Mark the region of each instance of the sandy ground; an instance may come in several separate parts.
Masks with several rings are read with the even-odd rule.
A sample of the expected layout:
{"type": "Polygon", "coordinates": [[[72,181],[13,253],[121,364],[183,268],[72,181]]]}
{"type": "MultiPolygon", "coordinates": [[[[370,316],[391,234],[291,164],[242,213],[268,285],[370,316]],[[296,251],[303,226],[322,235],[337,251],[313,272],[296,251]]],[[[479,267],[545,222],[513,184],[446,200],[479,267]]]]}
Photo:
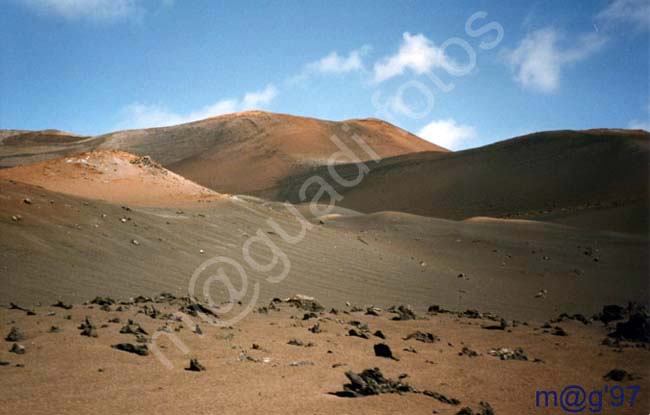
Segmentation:
{"type": "MultiPolygon", "coordinates": [[[[147,412],[177,414],[248,413],[381,414],[400,413],[423,414],[455,414],[463,407],[477,408],[481,401],[488,401],[497,414],[563,413],[560,408],[536,408],[536,390],[560,390],[573,383],[588,390],[602,390],[606,387],[640,385],[633,413],[647,413],[650,408],[648,350],[637,348],[617,349],[599,344],[611,329],[598,322],[587,325],[574,321],[558,323],[568,334],[564,337],[554,336],[532,321],[503,330],[484,330],[494,321],[442,314],[409,321],[392,321],[393,314],[383,311],[377,317],[354,312],[343,306],[338,314],[322,312],[315,318],[303,320],[305,311],[283,304],[265,314],[256,313],[231,328],[215,327],[196,317],[183,323],[145,316],[143,303],[124,307],[110,306],[104,311],[97,305],[76,305],[70,310],[46,306],[34,308],[36,315],[30,316],[19,310],[0,310],[0,322],[4,337],[11,327],[18,327],[26,337],[20,343],[27,348],[23,356],[7,352],[13,342],[3,342],[0,359],[10,364],[0,368],[0,385],[4,393],[0,398],[0,413],[63,413],[131,414],[147,412]],[[422,394],[390,394],[352,398],[333,396],[348,382],[344,374],[348,369],[356,372],[376,367],[392,380],[405,373],[403,381],[421,391],[430,390],[461,401],[458,405],[447,404],[422,394]],[[156,333],[161,333],[153,343],[171,363],[171,369],[164,366],[152,351],[148,356],[140,356],[110,348],[119,342],[137,344],[135,335],[118,333],[129,319],[140,324],[149,339],[156,333]],[[524,348],[528,361],[504,361],[488,353],[491,348],[524,348]],[[616,367],[644,377],[619,383],[603,379],[604,375],[616,367]],[[438,335],[439,341],[429,343],[403,339],[417,330],[438,335]],[[366,323],[370,331],[367,339],[348,335],[352,321],[366,323]],[[82,336],[78,327],[87,316],[97,328],[97,338],[82,336]],[[399,361],[375,356],[373,344],[386,343],[399,361]],[[196,358],[207,369],[202,372],[186,371],[190,358],[196,358]],[[184,354],[170,339],[172,334],[188,348],[184,354]],[[459,355],[464,346],[476,351],[480,356],[459,355]],[[292,339],[314,344],[309,347],[286,344],[292,339]],[[388,337],[384,341],[373,335],[377,329],[388,337]],[[309,329],[317,323],[322,331],[314,334],[309,329]],[[197,322],[201,329],[202,335],[193,332],[197,322]],[[156,331],[167,325],[171,333],[156,331]],[[50,333],[51,326],[60,328],[60,332],[50,333]]],[[[614,410],[604,405],[604,414],[631,414],[629,406],[614,410]]],[[[178,305],[154,304],[161,313],[178,311],[178,305]]]]}
{"type": "MultiPolygon", "coordinates": [[[[594,231],[528,221],[475,221],[457,222],[397,213],[334,216],[321,222],[315,220],[298,243],[287,242],[269,223],[271,219],[292,238],[301,234],[301,223],[284,206],[251,198],[231,197],[191,209],[138,208],[76,198],[22,184],[0,181],[0,284],[0,302],[18,301],[30,304],[59,298],[76,303],[99,294],[121,297],[165,291],[186,295],[191,276],[205,261],[222,255],[241,263],[251,283],[259,283],[261,300],[303,292],[312,293],[330,307],[349,301],[365,304],[371,301],[383,307],[407,301],[421,311],[434,302],[454,309],[475,308],[496,312],[511,318],[544,320],[562,312],[590,314],[597,311],[606,303],[624,304],[629,301],[648,302],[648,238],[594,231]],[[263,272],[253,269],[242,248],[258,231],[267,237],[288,259],[263,272]],[[287,271],[280,283],[269,283],[267,278],[287,271]],[[534,297],[541,290],[548,290],[544,298],[534,297]]],[[[258,242],[250,247],[251,258],[264,265],[280,255],[258,242]]],[[[215,283],[215,295],[228,299],[227,291],[215,283]]],[[[240,281],[235,271],[229,270],[232,281],[240,281]]],[[[201,280],[208,278],[208,271],[200,274],[201,280]]]]}

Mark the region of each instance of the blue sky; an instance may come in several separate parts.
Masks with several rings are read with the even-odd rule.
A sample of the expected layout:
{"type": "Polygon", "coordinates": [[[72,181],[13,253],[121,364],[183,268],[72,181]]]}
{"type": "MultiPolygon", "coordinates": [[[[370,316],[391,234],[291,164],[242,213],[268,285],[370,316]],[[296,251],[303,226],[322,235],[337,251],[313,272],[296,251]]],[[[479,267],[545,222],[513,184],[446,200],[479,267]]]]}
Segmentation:
{"type": "Polygon", "coordinates": [[[0,128],[31,129],[55,128],[83,134],[98,134],[120,129],[168,125],[251,108],[337,120],[365,117],[380,117],[453,150],[472,147],[539,130],[609,127],[650,129],[650,3],[646,0],[601,0],[578,2],[558,1],[401,1],[281,1],[232,2],[157,0],[0,0],[0,128]]]}

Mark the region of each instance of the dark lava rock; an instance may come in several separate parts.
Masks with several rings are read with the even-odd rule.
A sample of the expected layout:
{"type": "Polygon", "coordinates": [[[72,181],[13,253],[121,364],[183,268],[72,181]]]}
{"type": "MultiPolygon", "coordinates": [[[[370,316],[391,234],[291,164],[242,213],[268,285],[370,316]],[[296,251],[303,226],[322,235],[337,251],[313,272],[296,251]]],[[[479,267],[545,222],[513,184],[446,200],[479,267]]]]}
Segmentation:
{"type": "Polygon", "coordinates": [[[428,311],[426,311],[430,314],[434,314],[438,313],[443,312],[443,309],[438,305],[432,305],[428,307],[428,311]]]}
{"type": "Polygon", "coordinates": [[[367,369],[358,374],[351,371],[344,372],[350,383],[343,385],[343,391],[333,393],[338,396],[354,398],[358,397],[376,395],[387,393],[414,393],[417,391],[409,385],[400,381],[391,380],[384,377],[379,368],[367,369]]]}
{"type": "Polygon", "coordinates": [[[559,326],[555,326],[551,332],[552,335],[559,336],[568,336],[568,334],[563,328],[559,326]]]}
{"type": "Polygon", "coordinates": [[[317,323],[316,324],[308,329],[311,332],[316,334],[321,333],[322,329],[321,331],[320,325],[321,324],[317,323]]]}
{"type": "Polygon", "coordinates": [[[415,313],[410,306],[406,305],[401,305],[397,307],[392,307],[388,310],[391,312],[397,314],[397,316],[393,317],[393,320],[399,321],[412,320],[418,319],[415,313]]]}
{"type": "Polygon", "coordinates": [[[353,337],[357,337],[365,339],[367,339],[369,338],[367,334],[366,333],[361,331],[357,331],[356,329],[351,329],[348,331],[348,335],[353,337]]]}
{"type": "Polygon", "coordinates": [[[150,297],[139,295],[133,299],[133,302],[134,304],[145,303],[153,302],[153,299],[150,297]]]}
{"type": "Polygon", "coordinates": [[[123,334],[144,335],[148,335],[148,333],[137,323],[130,319],[129,319],[126,325],[125,325],[120,329],[120,333],[123,334]]]}
{"type": "Polygon", "coordinates": [[[16,327],[12,327],[9,332],[5,338],[5,341],[12,342],[20,341],[25,339],[25,337],[23,333],[16,327]]]}
{"type": "Polygon", "coordinates": [[[462,408],[457,414],[458,415],[495,415],[495,413],[493,409],[489,403],[485,402],[480,402],[479,407],[481,408],[476,412],[471,409],[472,408],[466,407],[462,408]]]}
{"type": "Polygon", "coordinates": [[[497,325],[485,325],[481,326],[481,328],[489,330],[505,330],[507,327],[507,323],[505,319],[501,319],[499,324],[497,325]]]}
{"type": "Polygon", "coordinates": [[[68,310],[72,308],[72,306],[73,305],[64,303],[61,301],[59,301],[54,304],[52,304],[52,307],[56,307],[61,308],[68,310]]]}
{"type": "Polygon", "coordinates": [[[146,344],[136,345],[129,343],[120,343],[110,346],[113,348],[118,350],[136,354],[142,356],[146,356],[150,353],[146,344]]]}
{"type": "Polygon", "coordinates": [[[81,330],[81,335],[84,336],[93,337],[97,337],[96,327],[92,324],[88,317],[85,318],[85,319],[78,328],[81,330]]]}
{"type": "Polygon", "coordinates": [[[199,303],[195,302],[190,303],[185,305],[180,308],[180,311],[195,317],[200,313],[210,315],[216,318],[218,317],[216,313],[207,307],[199,303]]]}
{"type": "Polygon", "coordinates": [[[257,312],[260,314],[268,314],[269,310],[268,307],[264,306],[260,306],[262,307],[258,307],[257,312]]]}
{"type": "Polygon", "coordinates": [[[459,352],[459,356],[477,357],[479,355],[478,352],[475,351],[465,346],[465,347],[462,348],[461,352],[459,352]]]}
{"type": "Polygon", "coordinates": [[[377,330],[372,334],[375,336],[382,339],[386,339],[387,337],[381,330],[377,330]]]}
{"type": "Polygon", "coordinates": [[[152,305],[146,304],[143,307],[142,312],[146,315],[153,319],[155,319],[159,318],[162,314],[159,310],[152,305]]]}
{"type": "Polygon", "coordinates": [[[303,341],[296,339],[290,339],[287,344],[289,345],[305,347],[313,347],[315,344],[312,342],[304,343],[303,341]]]}
{"type": "Polygon", "coordinates": [[[14,309],[22,311],[31,316],[36,315],[36,314],[33,310],[25,308],[16,304],[12,302],[11,301],[9,308],[10,309],[14,309]]]}
{"type": "Polygon", "coordinates": [[[590,324],[591,322],[588,318],[581,314],[576,314],[570,315],[567,313],[562,313],[553,322],[561,322],[565,320],[571,320],[578,321],[586,325],[590,324]]]}
{"type": "Polygon", "coordinates": [[[316,313],[312,312],[308,312],[303,315],[303,320],[308,320],[313,318],[317,318],[319,316],[316,313]]]}
{"type": "Polygon", "coordinates": [[[89,303],[104,306],[108,306],[116,304],[116,301],[110,297],[102,297],[98,296],[89,303]]]}
{"type": "Polygon", "coordinates": [[[315,312],[319,312],[325,310],[323,306],[314,299],[310,297],[299,295],[294,296],[285,301],[292,306],[306,311],[315,312]]]}
{"type": "Polygon", "coordinates": [[[62,331],[60,327],[54,325],[50,327],[49,332],[52,333],[58,333],[62,331]]]}
{"type": "Polygon", "coordinates": [[[165,302],[170,303],[177,298],[176,296],[170,293],[162,292],[164,293],[160,293],[155,299],[155,302],[160,303],[165,302]]]}
{"type": "Polygon", "coordinates": [[[431,397],[443,403],[451,405],[459,405],[460,403],[461,402],[457,399],[453,398],[448,398],[448,397],[437,392],[429,391],[430,390],[426,390],[422,392],[422,393],[427,396],[431,397]]]}
{"type": "Polygon", "coordinates": [[[14,343],[9,351],[9,352],[21,355],[24,354],[25,354],[26,350],[24,346],[16,343],[14,343]]]}
{"type": "Polygon", "coordinates": [[[620,382],[628,380],[633,380],[641,378],[636,375],[629,373],[625,370],[616,368],[611,370],[603,377],[605,380],[609,380],[613,381],[620,382]]]}
{"type": "Polygon", "coordinates": [[[359,321],[353,320],[351,321],[350,321],[347,323],[355,327],[356,327],[360,330],[365,332],[369,331],[369,329],[368,325],[359,321]]]}
{"type": "Polygon", "coordinates": [[[629,320],[625,322],[617,323],[616,329],[610,336],[620,340],[625,340],[629,341],[646,343],[650,342],[650,319],[646,313],[642,312],[636,312],[630,316],[629,320]]]}
{"type": "Polygon", "coordinates": [[[426,332],[417,331],[413,333],[404,338],[404,340],[407,340],[414,339],[421,342],[428,343],[433,343],[439,341],[440,339],[439,337],[427,332],[426,332]]]}
{"type": "Polygon", "coordinates": [[[378,343],[373,346],[374,348],[375,355],[378,357],[389,358],[395,360],[400,360],[394,356],[389,346],[384,343],[378,343]]]}
{"type": "Polygon", "coordinates": [[[0,360],[0,366],[6,366],[10,365],[10,362],[2,360],[0,360]]]}
{"type": "Polygon", "coordinates": [[[190,358],[189,367],[185,369],[188,371],[197,371],[195,372],[205,371],[206,369],[196,358],[192,358],[191,360],[190,358]]]}
{"type": "Polygon", "coordinates": [[[477,310],[472,309],[468,309],[461,313],[462,318],[463,317],[475,319],[478,319],[482,317],[481,313],[477,310]]]}
{"type": "Polygon", "coordinates": [[[514,360],[527,361],[528,359],[527,355],[521,347],[518,347],[513,350],[508,348],[494,349],[489,350],[488,354],[493,356],[498,357],[502,360],[514,360]]]}
{"type": "Polygon", "coordinates": [[[624,318],[624,307],[617,305],[604,305],[602,312],[598,316],[599,320],[606,324],[612,321],[623,320],[624,318]]]}

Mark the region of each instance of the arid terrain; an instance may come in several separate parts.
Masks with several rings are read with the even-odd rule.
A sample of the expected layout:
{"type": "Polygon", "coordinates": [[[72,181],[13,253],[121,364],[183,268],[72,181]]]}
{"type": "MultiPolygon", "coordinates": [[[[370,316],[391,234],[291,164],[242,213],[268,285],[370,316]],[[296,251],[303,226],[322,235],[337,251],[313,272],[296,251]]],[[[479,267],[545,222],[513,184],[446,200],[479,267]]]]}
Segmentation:
{"type": "MultiPolygon", "coordinates": [[[[602,414],[646,413],[650,412],[649,211],[650,133],[640,130],[599,130],[542,132],[453,153],[376,118],[334,122],[252,110],[172,127],[123,131],[88,138],[56,130],[0,131],[0,327],[7,338],[0,353],[0,413],[280,413],[375,414],[379,413],[502,414],[564,413],[562,408],[536,408],[536,392],[578,385],[589,391],[641,386],[632,412],[628,403],[614,408],[604,392],[602,414]],[[186,371],[192,357],[206,370],[186,371]],[[395,358],[381,356],[387,351],[377,343],[388,345],[395,358]]],[[[585,413],[597,405],[587,400],[585,413]]]]}

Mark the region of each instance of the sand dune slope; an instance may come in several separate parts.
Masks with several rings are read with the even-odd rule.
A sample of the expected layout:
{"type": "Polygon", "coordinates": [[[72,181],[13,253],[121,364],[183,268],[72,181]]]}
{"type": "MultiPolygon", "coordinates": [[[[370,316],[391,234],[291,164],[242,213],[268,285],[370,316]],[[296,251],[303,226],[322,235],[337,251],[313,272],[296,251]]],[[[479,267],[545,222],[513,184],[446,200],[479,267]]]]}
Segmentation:
{"type": "MultiPolygon", "coordinates": [[[[491,216],[511,218],[531,218],[594,228],[646,234],[648,230],[650,134],[639,130],[590,130],[545,132],[517,138],[475,149],[451,153],[420,153],[385,159],[377,163],[366,163],[371,171],[360,184],[349,189],[336,184],[324,167],[310,172],[329,180],[343,196],[340,205],[364,212],[391,210],[450,219],[464,219],[475,216],[491,216]]],[[[296,176],[284,181],[282,195],[292,201],[299,202],[298,191],[306,176],[296,176]]],[[[340,175],[347,178],[357,177],[358,171],[356,165],[337,166],[340,175]]],[[[311,194],[317,190],[314,185],[311,194]]]]}
{"type": "MultiPolygon", "coordinates": [[[[186,295],[192,275],[203,262],[220,255],[231,258],[244,266],[249,286],[244,303],[252,298],[254,284],[259,283],[259,297],[263,301],[304,292],[319,297],[328,306],[339,307],[347,301],[362,304],[372,302],[383,307],[408,302],[421,311],[433,303],[456,309],[474,308],[501,313],[512,318],[546,319],[563,311],[590,314],[608,303],[647,302],[648,239],[590,231],[543,223],[509,223],[457,222],[396,213],[336,217],[315,222],[300,239],[301,223],[282,205],[253,199],[227,198],[191,209],[126,208],[97,201],[88,201],[19,183],[0,182],[0,282],[0,302],[19,301],[30,303],[58,298],[78,302],[97,295],[111,295],[124,298],[141,294],[149,295],[163,291],[186,295]],[[258,241],[244,248],[252,236],[267,237],[277,249],[258,241]],[[269,270],[253,266],[249,259],[268,265],[276,255],[279,261],[269,270]],[[548,290],[543,299],[534,297],[540,290],[548,290]],[[274,229],[268,220],[273,220],[280,228],[274,229]],[[272,283],[278,275],[284,275],[280,282],[272,283]]],[[[215,296],[227,300],[226,288],[214,283],[215,296]]],[[[236,287],[241,287],[240,277],[231,268],[229,272],[236,287]]]]}

